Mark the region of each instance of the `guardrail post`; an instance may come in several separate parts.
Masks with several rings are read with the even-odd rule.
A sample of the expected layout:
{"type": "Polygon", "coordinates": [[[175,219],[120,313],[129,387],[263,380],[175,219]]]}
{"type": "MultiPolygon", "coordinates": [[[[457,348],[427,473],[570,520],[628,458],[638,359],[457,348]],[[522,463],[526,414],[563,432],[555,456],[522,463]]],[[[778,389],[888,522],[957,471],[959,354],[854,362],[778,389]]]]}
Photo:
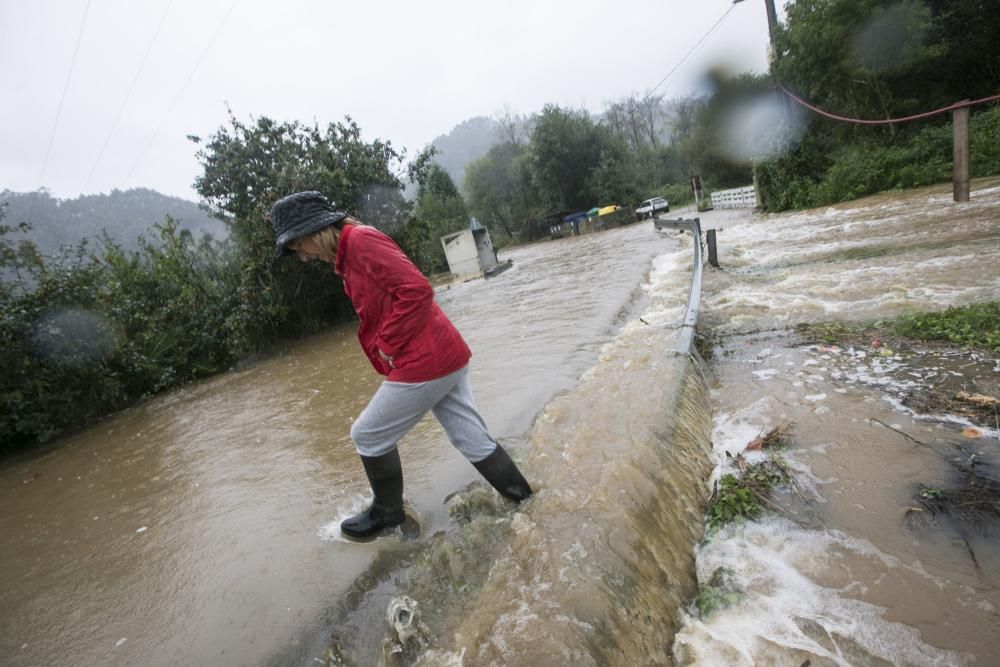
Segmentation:
{"type": "Polygon", "coordinates": [[[706,230],[706,237],[708,252],[708,260],[711,265],[716,268],[720,268],[718,261],[717,254],[716,231],[715,229],[706,230]]]}
{"type": "Polygon", "coordinates": [[[970,107],[963,107],[953,110],[953,201],[958,202],[968,202],[970,197],[970,187],[969,183],[970,167],[969,133],[970,115],[970,107]]]}

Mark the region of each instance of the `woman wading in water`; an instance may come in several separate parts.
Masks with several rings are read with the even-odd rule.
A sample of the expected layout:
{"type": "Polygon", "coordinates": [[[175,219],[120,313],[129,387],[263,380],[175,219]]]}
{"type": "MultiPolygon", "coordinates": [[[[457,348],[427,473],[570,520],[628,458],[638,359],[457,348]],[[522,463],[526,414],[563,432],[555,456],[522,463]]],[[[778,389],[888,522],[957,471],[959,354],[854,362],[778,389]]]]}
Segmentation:
{"type": "Polygon", "coordinates": [[[502,447],[490,435],[474,401],[468,379],[469,348],[453,324],[434,301],[431,284],[388,236],[335,209],[319,192],[300,192],[278,200],[271,209],[271,220],[276,236],[276,255],[297,254],[301,261],[320,261],[330,264],[343,281],[345,292],[360,318],[359,342],[376,371],[387,377],[350,430],[375,497],[370,507],[340,524],[343,532],[350,537],[365,538],[403,522],[403,479],[397,443],[429,410],[433,412],[453,444],[501,495],[518,503],[532,495],[528,483],[502,447]]]}

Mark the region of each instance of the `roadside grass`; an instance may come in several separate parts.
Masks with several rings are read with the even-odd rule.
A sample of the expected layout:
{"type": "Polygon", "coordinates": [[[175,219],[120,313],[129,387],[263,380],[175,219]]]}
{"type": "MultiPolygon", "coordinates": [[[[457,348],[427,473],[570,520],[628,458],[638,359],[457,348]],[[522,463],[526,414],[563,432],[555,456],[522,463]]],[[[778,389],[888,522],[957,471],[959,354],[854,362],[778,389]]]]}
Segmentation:
{"type": "MultiPolygon", "coordinates": [[[[942,311],[913,313],[890,319],[858,324],[838,322],[804,323],[796,326],[795,331],[809,342],[866,345],[876,341],[875,348],[895,337],[906,341],[937,341],[968,348],[988,350],[1000,354],[1000,302],[993,301],[946,309],[942,311]]],[[[898,341],[893,347],[899,347],[898,341]]]]}
{"type": "Polygon", "coordinates": [[[946,311],[922,313],[899,317],[893,323],[893,330],[898,335],[919,340],[942,340],[966,347],[985,348],[1000,353],[1000,302],[994,301],[947,309],[946,311]]]}

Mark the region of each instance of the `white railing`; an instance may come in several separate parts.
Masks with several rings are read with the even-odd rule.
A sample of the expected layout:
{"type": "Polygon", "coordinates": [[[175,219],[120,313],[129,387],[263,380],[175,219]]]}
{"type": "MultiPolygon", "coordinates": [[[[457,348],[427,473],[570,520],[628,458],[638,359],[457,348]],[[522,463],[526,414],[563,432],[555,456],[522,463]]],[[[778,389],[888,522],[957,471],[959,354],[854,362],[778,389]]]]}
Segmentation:
{"type": "Polygon", "coordinates": [[[713,208],[718,209],[751,208],[757,208],[757,198],[755,190],[753,186],[748,186],[744,187],[714,192],[711,195],[713,208]]]}

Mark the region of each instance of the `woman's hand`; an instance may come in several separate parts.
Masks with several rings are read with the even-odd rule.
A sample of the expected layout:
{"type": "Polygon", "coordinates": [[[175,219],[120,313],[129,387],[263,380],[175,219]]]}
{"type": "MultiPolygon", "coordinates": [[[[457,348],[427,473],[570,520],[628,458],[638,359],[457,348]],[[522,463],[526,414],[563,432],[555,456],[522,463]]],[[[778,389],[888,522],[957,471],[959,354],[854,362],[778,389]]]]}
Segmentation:
{"type": "Polygon", "coordinates": [[[394,357],[387,355],[380,349],[378,349],[378,353],[381,359],[387,363],[391,369],[395,369],[394,361],[394,357]]]}

